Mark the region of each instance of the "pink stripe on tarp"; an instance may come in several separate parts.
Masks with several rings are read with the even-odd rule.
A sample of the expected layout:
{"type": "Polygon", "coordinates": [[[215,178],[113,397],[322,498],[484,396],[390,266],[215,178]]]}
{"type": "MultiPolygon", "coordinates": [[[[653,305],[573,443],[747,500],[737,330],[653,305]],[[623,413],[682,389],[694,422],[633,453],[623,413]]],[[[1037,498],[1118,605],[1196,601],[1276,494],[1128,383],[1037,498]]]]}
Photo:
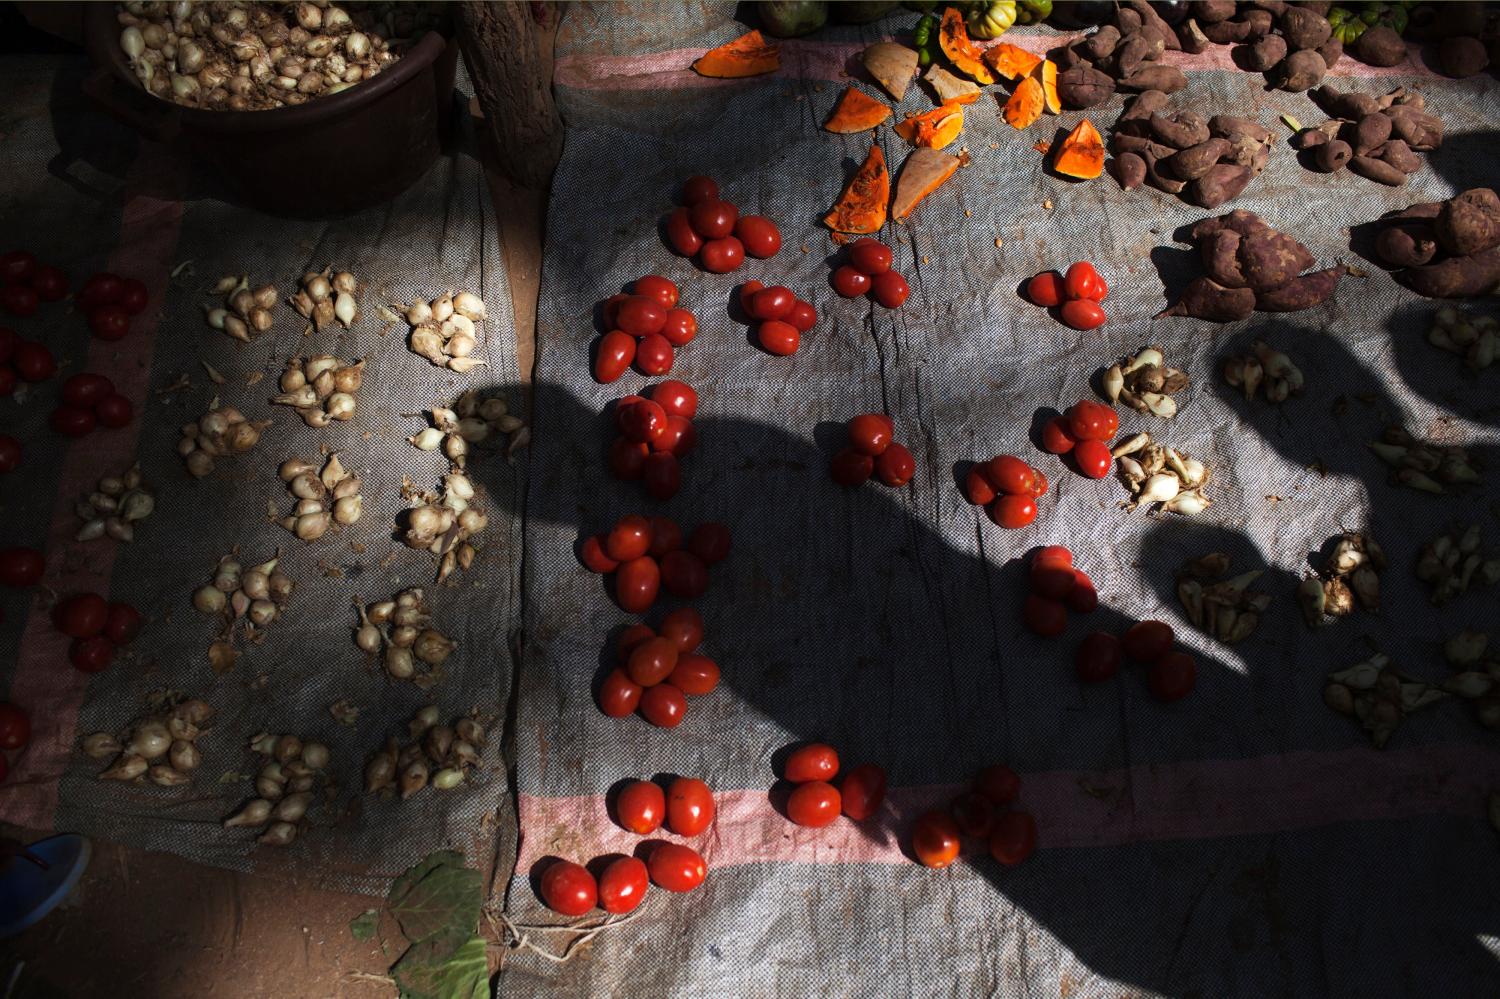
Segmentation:
{"type": "MultiPolygon", "coordinates": [[[[147,396],[157,317],[164,306],[172,253],[177,246],[183,203],[143,193],[149,183],[153,188],[177,179],[178,161],[154,145],[147,145],[128,175],[118,242],[105,265],[112,272],[144,281],[150,295],[146,310],[133,319],[129,336],[113,343],[90,337],[87,356],[70,373],[87,370],[106,374],[135,407],[136,419],[125,428],[97,431],[78,441],[49,440],[41,443],[64,452],[53,513],[45,544],[47,572],[35,595],[24,628],[9,699],[29,711],[33,729],[31,743],[11,761],[11,775],[0,787],[0,819],[32,829],[51,829],[58,802],[59,783],[75,742],[78,711],[87,693],[89,675],[72,668],[68,658],[70,640],[54,628],[48,611],[54,598],[89,590],[108,596],[117,542],[106,540],[79,543],[73,538],[81,524],[73,508],[78,498],[92,491],[101,475],[122,473],[135,454],[147,396]]],[[[76,272],[70,275],[75,291],[88,275],[76,272]]]]}
{"type": "MultiPolygon", "coordinates": [[[[837,43],[786,39],[781,44],[781,68],[774,73],[744,79],[721,79],[699,76],[690,66],[706,49],[678,49],[646,54],[613,56],[582,54],[564,56],[554,63],[554,84],[581,90],[674,90],[728,86],[752,80],[781,79],[806,79],[839,82],[852,80],[849,72],[868,43],[837,43]]],[[[1417,49],[1409,47],[1408,59],[1393,67],[1371,67],[1346,56],[1339,60],[1328,76],[1363,78],[1437,75],[1423,63],[1417,49]]],[[[1212,45],[1202,54],[1168,51],[1161,62],[1188,71],[1241,71],[1231,59],[1231,45],[1212,45]]],[[[1012,34],[991,43],[977,43],[981,48],[1006,42],[1039,55],[1082,35],[1050,36],[1012,34]]]]}
{"type": "MultiPolygon", "coordinates": [[[[1425,815],[1483,815],[1486,794],[1500,783],[1500,752],[1466,744],[1442,744],[1386,753],[1365,747],[1325,752],[1297,752],[1240,760],[1215,760],[1147,765],[1112,771],[1053,771],[1025,775],[1018,805],[1036,817],[1041,848],[1113,846],[1139,842],[1213,839],[1284,832],[1342,823],[1388,820],[1425,815]]],[[[761,863],[844,864],[909,864],[899,845],[911,821],[924,810],[945,804],[964,788],[958,785],[892,788],[881,819],[859,824],[842,819],[820,830],[794,827],[771,806],[766,789],[735,790],[716,794],[718,818],[706,834],[689,841],[661,832],[650,837],[691,843],[714,868],[761,863]]],[[[522,794],[518,803],[521,832],[518,872],[524,874],[540,859],[554,854],[581,862],[607,853],[631,853],[643,839],[610,822],[604,796],[545,797],[522,794]]],[[[984,844],[965,844],[967,853],[983,854],[984,844]]]]}

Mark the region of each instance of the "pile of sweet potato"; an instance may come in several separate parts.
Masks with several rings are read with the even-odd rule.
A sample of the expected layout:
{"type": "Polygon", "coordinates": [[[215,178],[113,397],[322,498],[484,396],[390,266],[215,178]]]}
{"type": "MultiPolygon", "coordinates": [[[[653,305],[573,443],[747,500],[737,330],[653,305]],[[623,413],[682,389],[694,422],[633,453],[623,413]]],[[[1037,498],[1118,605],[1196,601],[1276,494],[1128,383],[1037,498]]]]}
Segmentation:
{"type": "Polygon", "coordinates": [[[1114,174],[1123,188],[1130,191],[1145,181],[1168,193],[1179,194],[1197,206],[1212,209],[1239,195],[1252,178],[1264,170],[1275,135],[1251,119],[1219,114],[1206,121],[1190,110],[1169,111],[1167,94],[1152,89],[1137,96],[1118,119],[1111,140],[1114,174]]]}
{"type": "Polygon", "coordinates": [[[1062,67],[1058,80],[1058,94],[1065,108],[1083,109],[1103,103],[1113,95],[1117,88],[1136,92],[1155,91],[1170,93],[1186,88],[1187,79],[1179,69],[1157,63],[1167,49],[1181,49],[1177,35],[1144,0],[1131,0],[1116,9],[1114,24],[1104,24],[1090,34],[1052,53],[1050,57],[1062,67]]]}
{"type": "Polygon", "coordinates": [[[1463,192],[1447,201],[1417,204],[1388,217],[1376,240],[1375,249],[1381,259],[1396,268],[1395,279],[1418,294],[1435,298],[1474,297],[1494,293],[1500,286],[1500,197],[1490,188],[1477,188],[1463,192]]]}
{"type": "Polygon", "coordinates": [[[1201,220],[1191,230],[1191,241],[1197,246],[1205,274],[1189,283],[1178,302],[1158,316],[1180,315],[1215,322],[1230,322],[1248,318],[1252,312],[1292,312],[1309,308],[1328,299],[1347,269],[1342,265],[1306,273],[1316,262],[1306,247],[1294,238],[1276,230],[1248,210],[1236,210],[1222,216],[1201,220]]]}
{"type": "Polygon", "coordinates": [[[1332,27],[1317,5],[1293,5],[1276,0],[1237,4],[1232,0],[1199,0],[1191,5],[1191,17],[1178,28],[1183,49],[1193,52],[1203,51],[1210,44],[1233,44],[1236,63],[1247,70],[1265,73],[1270,83],[1283,90],[1301,92],[1318,85],[1343,52],[1342,43],[1332,34],[1332,27]]]}
{"type": "Polygon", "coordinates": [[[1395,187],[1405,183],[1407,176],[1420,169],[1424,161],[1416,154],[1439,148],[1443,139],[1443,122],[1425,111],[1422,95],[1399,88],[1379,98],[1356,92],[1341,93],[1326,85],[1311,93],[1314,100],[1334,118],[1317,126],[1304,129],[1293,138],[1293,146],[1309,152],[1311,163],[1323,172],[1333,172],[1347,167],[1363,177],[1395,187]]]}

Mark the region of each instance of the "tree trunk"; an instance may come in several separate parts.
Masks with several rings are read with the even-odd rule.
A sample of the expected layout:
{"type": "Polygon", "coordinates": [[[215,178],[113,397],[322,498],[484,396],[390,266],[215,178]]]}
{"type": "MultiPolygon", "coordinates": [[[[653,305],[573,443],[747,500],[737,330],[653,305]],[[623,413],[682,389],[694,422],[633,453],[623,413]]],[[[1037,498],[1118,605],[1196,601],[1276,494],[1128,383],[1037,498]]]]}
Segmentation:
{"type": "Polygon", "coordinates": [[[540,189],[547,186],[561,154],[563,135],[551,88],[551,55],[555,13],[546,6],[515,2],[488,3],[466,0],[455,5],[460,45],[484,116],[484,131],[501,172],[518,185],[540,189]],[[532,9],[537,9],[546,23],[538,23],[532,9]]]}

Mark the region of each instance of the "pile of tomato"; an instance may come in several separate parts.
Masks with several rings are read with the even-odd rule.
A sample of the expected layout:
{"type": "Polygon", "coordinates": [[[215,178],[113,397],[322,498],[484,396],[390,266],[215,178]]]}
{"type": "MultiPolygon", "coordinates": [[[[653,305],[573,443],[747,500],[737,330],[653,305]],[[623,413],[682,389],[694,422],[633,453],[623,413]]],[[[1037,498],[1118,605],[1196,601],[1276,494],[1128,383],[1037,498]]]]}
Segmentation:
{"type": "Polygon", "coordinates": [[[737,269],[747,256],[769,258],[779,251],[782,241],[778,228],[770,219],[756,215],[741,216],[734,204],[721,200],[717,183],[707,176],[694,176],[685,181],[682,190],[683,207],[676,208],[665,221],[665,233],[669,247],[682,256],[695,257],[704,270],[714,273],[726,273],[737,269]]]}
{"type": "Polygon", "coordinates": [[[0,781],[4,781],[8,775],[9,765],[5,752],[23,749],[29,742],[31,731],[31,724],[27,712],[12,702],[0,700],[0,781]]]}
{"type": "Polygon", "coordinates": [[[949,867],[959,855],[963,836],[985,840],[992,858],[1007,867],[1018,865],[1034,852],[1037,841],[1036,823],[1031,813],[1010,808],[1020,792],[1020,777],[1003,765],[994,765],[979,771],[972,788],[955,799],[946,810],[930,810],[918,818],[912,829],[911,848],[916,859],[925,866],[937,869],[949,867]]]}
{"type": "Polygon", "coordinates": [[[58,631],[73,639],[69,654],[70,662],[82,672],[97,673],[107,669],[114,657],[117,647],[131,642],[141,630],[143,618],[135,608],[125,602],[109,602],[97,593],[83,592],[69,597],[59,602],[53,609],[53,622],[58,631]]]}
{"type": "Polygon", "coordinates": [[[631,293],[614,295],[603,303],[604,333],[598,346],[594,366],[594,377],[601,383],[610,383],[617,379],[634,363],[638,372],[649,377],[656,377],[670,372],[675,362],[675,349],[687,345],[697,334],[697,321],[692,312],[679,306],[679,290],[672,281],[657,275],[647,275],[632,282],[631,293]]]}
{"type": "Polygon", "coordinates": [[[984,507],[992,520],[1003,528],[1018,529],[1034,522],[1038,512],[1036,500],[1047,492],[1048,486],[1047,478],[1040,470],[1013,456],[999,455],[987,461],[975,463],[966,473],[964,488],[965,496],[971,504],[984,507]]]}
{"type": "Polygon", "coordinates": [[[707,590],[709,567],[728,556],[732,539],[727,526],[718,522],[703,522],[685,540],[681,528],[667,517],[624,516],[605,534],[588,537],[581,542],[580,559],[585,567],[597,573],[613,575],[614,595],[617,604],[628,613],[643,614],[650,610],[662,588],[675,597],[695,599],[707,590]]]}
{"type": "Polygon", "coordinates": [[[1088,614],[1098,607],[1098,595],[1091,579],[1086,573],[1074,566],[1072,553],[1063,546],[1052,545],[1041,548],[1032,557],[1028,571],[1028,593],[1022,607],[1023,624],[1034,633],[1044,637],[1056,637],[1065,630],[1069,611],[1088,614]]]}
{"type": "Polygon", "coordinates": [[[57,432],[65,436],[75,438],[86,436],[97,427],[118,428],[128,425],[133,417],[133,406],[129,399],[117,392],[110,379],[97,373],[82,372],[69,377],[62,385],[60,402],[51,415],[50,424],[57,432]]]}
{"type": "Polygon", "coordinates": [[[680,461],[694,448],[696,437],[692,422],[698,408],[698,396],[693,388],[682,381],[668,379],[651,388],[649,398],[638,395],[625,396],[615,403],[614,416],[619,435],[609,447],[608,468],[615,478],[625,481],[640,481],[650,498],[664,501],[675,495],[681,486],[680,461]]]}
{"type": "Polygon", "coordinates": [[[894,421],[886,414],[870,413],[856,416],[847,422],[848,445],[835,454],[830,463],[830,475],[837,484],[846,487],[858,487],[873,476],[883,484],[895,488],[906,485],[915,475],[915,460],[909,449],[894,440],[894,421]]]}
{"type": "Polygon", "coordinates": [[[742,285],[737,293],[740,308],[748,320],[760,322],[756,332],[757,342],[768,353],[778,356],[790,356],[799,348],[801,335],[813,329],[818,318],[815,308],[809,303],[797,297],[789,288],[780,285],[766,286],[761,281],[751,280],[742,285]]]}
{"type": "Polygon", "coordinates": [[[13,250],[0,255],[0,308],[11,315],[26,317],[36,313],[40,303],[59,301],[67,295],[69,288],[68,276],[59,268],[38,262],[33,254],[22,250],[13,250]]]}
{"type": "Polygon", "coordinates": [[[607,717],[621,718],[637,712],[652,725],[663,728],[674,728],[683,722],[688,708],[687,697],[708,695],[717,687],[721,670],[714,660],[698,652],[704,637],[704,624],[697,611],[690,607],[674,610],[665,616],[656,630],[642,623],[629,626],[620,633],[615,644],[617,665],[600,684],[596,703],[607,717]]]}
{"type": "Polygon", "coordinates": [[[1119,426],[1118,415],[1111,406],[1091,400],[1082,400],[1072,406],[1063,414],[1054,417],[1043,425],[1040,436],[1042,449],[1058,456],[1068,455],[1075,471],[1089,478],[1101,479],[1107,476],[1113,466],[1113,456],[1107,443],[1117,434],[1119,426]]]}
{"type": "Polygon", "coordinates": [[[887,784],[886,771],[874,764],[864,764],[847,771],[836,786],[834,782],[839,775],[840,761],[835,747],[822,743],[808,743],[788,753],[782,769],[782,778],[790,787],[785,796],[785,816],[796,825],[812,828],[828,826],[841,814],[856,822],[868,820],[877,813],[884,800],[887,784]]]}
{"type": "Polygon", "coordinates": [[[50,350],[43,344],[22,339],[11,329],[0,326],[0,397],[7,397],[14,393],[19,380],[31,383],[43,382],[53,377],[57,369],[56,361],[50,350]]]}
{"type": "Polygon", "coordinates": [[[1079,646],[1075,659],[1075,670],[1080,681],[1091,683],[1105,681],[1115,676],[1124,660],[1128,659],[1146,667],[1146,686],[1154,697],[1164,702],[1176,701],[1190,693],[1196,682],[1196,662],[1189,654],[1174,649],[1175,635],[1171,626],[1157,620],[1145,620],[1134,623],[1121,637],[1100,630],[1089,634],[1079,646]]]}
{"type": "Polygon", "coordinates": [[[884,308],[899,309],[909,297],[910,291],[908,284],[902,275],[892,269],[893,254],[888,246],[870,237],[862,237],[848,246],[846,253],[847,262],[837,267],[831,275],[831,285],[841,297],[853,298],[866,293],[884,308]]]}
{"type": "Polygon", "coordinates": [[[1035,304],[1055,310],[1056,317],[1067,326],[1080,331],[1095,329],[1108,320],[1100,304],[1108,295],[1108,285],[1090,262],[1080,261],[1072,264],[1064,275],[1054,271],[1046,271],[1033,276],[1026,285],[1026,296],[1035,304]]]}

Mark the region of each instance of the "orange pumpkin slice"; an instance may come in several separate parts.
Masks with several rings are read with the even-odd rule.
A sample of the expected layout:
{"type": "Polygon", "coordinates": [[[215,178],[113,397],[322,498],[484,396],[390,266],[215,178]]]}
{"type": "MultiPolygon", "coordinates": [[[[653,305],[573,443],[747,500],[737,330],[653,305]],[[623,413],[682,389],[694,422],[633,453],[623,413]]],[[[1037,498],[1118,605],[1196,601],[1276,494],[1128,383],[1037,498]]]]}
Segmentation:
{"type": "Polygon", "coordinates": [[[780,68],[779,44],[766,42],[759,30],[753,30],[739,38],[710,50],[692,64],[693,70],[703,76],[718,78],[739,78],[760,75],[773,72],[780,68]]]}
{"type": "Polygon", "coordinates": [[[1045,102],[1042,85],[1034,76],[1028,76],[1021,81],[1004,106],[1003,112],[1006,122],[1016,129],[1024,129],[1038,120],[1043,113],[1045,102]]]}
{"type": "Polygon", "coordinates": [[[838,202],[822,221],[835,232],[864,234],[876,232],[886,223],[890,190],[890,181],[882,149],[877,145],[873,145],[864,163],[850,179],[838,202]]]}
{"type": "Polygon", "coordinates": [[[1043,59],[1024,49],[1008,43],[1001,43],[986,50],[983,55],[984,62],[998,75],[1009,81],[1013,81],[1030,75],[1043,59]]]}
{"type": "Polygon", "coordinates": [[[959,78],[942,67],[935,64],[929,68],[925,78],[932,86],[942,103],[971,104],[978,100],[982,92],[975,83],[959,78]]]}
{"type": "Polygon", "coordinates": [[[945,9],[940,26],[939,43],[944,54],[959,70],[981,85],[987,85],[995,82],[995,78],[983,63],[981,53],[977,46],[969,39],[962,14],[952,7],[945,9]]]}
{"type": "Polygon", "coordinates": [[[1037,69],[1032,75],[1040,82],[1047,111],[1053,114],[1061,113],[1061,106],[1057,83],[1058,77],[1057,65],[1049,60],[1043,60],[1037,69]]]}
{"type": "Polygon", "coordinates": [[[962,165],[960,157],[940,152],[930,148],[918,148],[911,153],[903,164],[893,206],[893,215],[898,221],[907,218],[921,200],[945,183],[962,165]]]}
{"type": "Polygon", "coordinates": [[[875,128],[892,115],[892,108],[870,97],[851,85],[845,91],[839,103],[824,127],[827,131],[842,134],[852,134],[875,128]]]}
{"type": "Polygon", "coordinates": [[[1053,169],[1062,175],[1083,179],[1097,178],[1103,172],[1105,152],[1102,137],[1090,121],[1083,119],[1055,149],[1053,169]]]}
{"type": "Polygon", "coordinates": [[[957,103],[946,103],[933,111],[907,116],[905,120],[894,126],[894,132],[915,146],[941,149],[959,135],[963,125],[963,114],[957,103]]]}

